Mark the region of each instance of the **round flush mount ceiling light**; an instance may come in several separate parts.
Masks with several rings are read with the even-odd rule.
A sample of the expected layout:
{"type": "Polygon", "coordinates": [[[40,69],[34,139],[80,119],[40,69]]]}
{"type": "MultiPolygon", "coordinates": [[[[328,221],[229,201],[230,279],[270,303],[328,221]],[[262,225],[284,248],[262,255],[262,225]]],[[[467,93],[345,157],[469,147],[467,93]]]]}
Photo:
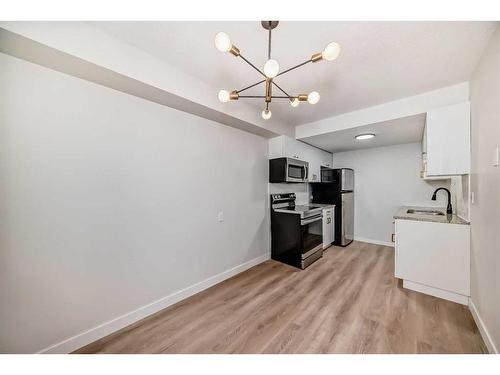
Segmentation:
{"type": "Polygon", "coordinates": [[[239,48],[233,44],[228,34],[221,32],[215,35],[215,47],[222,52],[228,52],[236,57],[240,58],[259,74],[263,77],[255,83],[248,85],[242,89],[229,91],[225,90],[221,90],[218,95],[219,100],[224,103],[241,99],[263,99],[265,104],[265,108],[262,112],[262,117],[267,120],[271,118],[271,112],[269,108],[272,101],[284,99],[289,101],[290,105],[294,108],[298,106],[300,102],[307,102],[312,105],[317,104],[320,99],[320,94],[314,90],[308,94],[290,94],[279,84],[275,82],[275,79],[281,79],[283,75],[310,63],[317,63],[321,61],[332,61],[337,59],[341,51],[340,45],[336,42],[332,42],[326,45],[323,51],[314,54],[308,59],[296,65],[281,71],[280,66],[277,60],[272,58],[271,39],[272,32],[278,25],[279,21],[262,21],[261,26],[265,29],[268,34],[267,60],[263,67],[259,68],[241,53],[239,48]],[[265,83],[265,88],[264,95],[242,95],[243,92],[263,83],[265,83]],[[271,88],[275,88],[275,94],[271,88]],[[277,96],[276,90],[280,90],[277,96]]]}
{"type": "Polygon", "coordinates": [[[355,136],[355,139],[358,140],[363,140],[370,139],[375,137],[375,134],[369,133],[365,134],[360,134],[355,136]]]}

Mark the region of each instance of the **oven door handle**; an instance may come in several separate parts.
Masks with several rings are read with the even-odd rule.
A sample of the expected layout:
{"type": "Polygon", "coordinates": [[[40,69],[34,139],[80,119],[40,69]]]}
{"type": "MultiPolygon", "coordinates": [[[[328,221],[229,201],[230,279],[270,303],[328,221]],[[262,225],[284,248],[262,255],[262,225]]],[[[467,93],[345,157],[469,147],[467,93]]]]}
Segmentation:
{"type": "Polygon", "coordinates": [[[320,215],[312,218],[304,219],[301,220],[301,225],[306,225],[312,223],[316,221],[322,220],[322,215],[320,215]]]}

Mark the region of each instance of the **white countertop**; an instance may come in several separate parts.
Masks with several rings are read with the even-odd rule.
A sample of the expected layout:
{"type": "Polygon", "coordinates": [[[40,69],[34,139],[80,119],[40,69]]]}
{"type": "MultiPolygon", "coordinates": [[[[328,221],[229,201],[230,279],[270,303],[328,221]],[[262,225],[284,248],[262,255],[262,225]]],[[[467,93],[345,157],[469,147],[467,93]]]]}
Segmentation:
{"type": "Polygon", "coordinates": [[[394,214],[393,218],[396,219],[405,220],[422,221],[453,224],[469,225],[469,222],[461,218],[455,214],[449,215],[437,215],[415,214],[411,214],[407,213],[407,209],[424,210],[438,210],[446,213],[446,209],[442,208],[430,207],[403,206],[394,214]]]}
{"type": "Polygon", "coordinates": [[[325,204],[313,203],[309,203],[315,205],[315,206],[319,206],[325,208],[333,208],[336,206],[333,204],[325,204]]]}

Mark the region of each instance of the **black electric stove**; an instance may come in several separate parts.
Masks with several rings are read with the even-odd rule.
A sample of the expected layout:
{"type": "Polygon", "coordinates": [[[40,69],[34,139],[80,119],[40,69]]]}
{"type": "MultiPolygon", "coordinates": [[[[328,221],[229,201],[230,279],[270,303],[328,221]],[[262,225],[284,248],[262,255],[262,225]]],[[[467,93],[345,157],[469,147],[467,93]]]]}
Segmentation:
{"type": "Polygon", "coordinates": [[[271,194],[271,225],[272,247],[272,259],[303,269],[307,267],[317,260],[322,257],[323,252],[322,221],[322,216],[323,206],[313,205],[296,205],[295,202],[296,197],[294,193],[271,194]]]}

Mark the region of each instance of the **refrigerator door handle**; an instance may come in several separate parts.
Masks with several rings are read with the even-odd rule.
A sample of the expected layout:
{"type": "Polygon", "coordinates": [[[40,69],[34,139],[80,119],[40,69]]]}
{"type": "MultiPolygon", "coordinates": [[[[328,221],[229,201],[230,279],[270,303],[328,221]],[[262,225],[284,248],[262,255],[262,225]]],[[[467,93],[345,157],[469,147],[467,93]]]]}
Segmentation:
{"type": "Polygon", "coordinates": [[[342,195],[341,206],[341,218],[342,216],[341,223],[341,237],[340,242],[341,240],[341,245],[344,245],[345,241],[345,221],[346,223],[345,216],[345,202],[344,195],[342,195]]]}
{"type": "Polygon", "coordinates": [[[354,188],[354,175],[353,170],[349,169],[341,169],[340,176],[341,174],[341,179],[340,190],[345,191],[352,191],[354,188]]]}

